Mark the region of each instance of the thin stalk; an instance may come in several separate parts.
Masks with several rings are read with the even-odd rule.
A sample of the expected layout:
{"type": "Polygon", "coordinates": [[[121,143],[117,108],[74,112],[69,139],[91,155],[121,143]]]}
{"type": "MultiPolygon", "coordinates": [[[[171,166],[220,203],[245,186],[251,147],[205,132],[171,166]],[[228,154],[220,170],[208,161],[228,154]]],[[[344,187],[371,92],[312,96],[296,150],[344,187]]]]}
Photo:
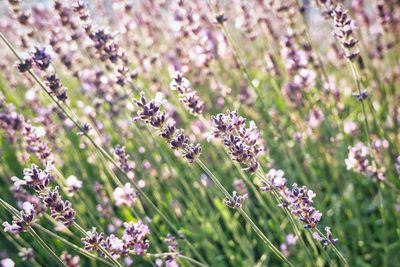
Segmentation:
{"type": "Polygon", "coordinates": [[[383,248],[384,252],[383,259],[383,266],[388,266],[388,259],[389,255],[388,251],[387,232],[385,228],[386,228],[385,217],[385,211],[384,200],[382,194],[382,190],[384,190],[383,186],[380,183],[378,190],[379,209],[382,222],[382,226],[383,232],[382,236],[383,240],[383,248]]]}
{"type": "Polygon", "coordinates": [[[29,228],[29,232],[40,244],[44,249],[50,252],[50,253],[60,266],[64,266],[67,267],[67,266],[55,253],[40,237],[32,228],[29,228]]]}
{"type": "MultiPolygon", "coordinates": [[[[368,145],[371,155],[371,161],[374,167],[376,167],[375,164],[376,164],[373,155],[372,145],[370,137],[371,133],[370,129],[367,115],[365,105],[363,100],[359,101],[361,102],[362,109],[364,120],[365,131],[367,138],[368,145]]],[[[352,61],[349,61],[349,63],[353,77],[354,81],[355,81],[358,92],[360,95],[362,92],[361,83],[359,75],[352,61]]]]}

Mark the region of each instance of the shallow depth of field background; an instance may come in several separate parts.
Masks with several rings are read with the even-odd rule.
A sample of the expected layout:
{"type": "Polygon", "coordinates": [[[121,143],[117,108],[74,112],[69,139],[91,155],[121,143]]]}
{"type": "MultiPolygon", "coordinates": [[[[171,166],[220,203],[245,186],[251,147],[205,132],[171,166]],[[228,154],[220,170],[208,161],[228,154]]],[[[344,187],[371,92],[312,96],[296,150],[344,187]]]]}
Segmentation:
{"type": "MultiPolygon", "coordinates": [[[[128,62],[102,59],[84,29],[85,23],[73,9],[76,1],[54,1],[62,7],[55,10],[53,1],[22,1],[19,12],[28,12],[27,22],[17,17],[7,0],[0,3],[0,30],[23,59],[38,47],[44,47],[53,59],[47,71],[31,68],[42,81],[46,73],[56,73],[67,90],[68,100],[59,102],[74,119],[91,129],[83,134],[27,72],[21,74],[16,67],[18,60],[4,42],[0,41],[0,199],[21,211],[24,200],[16,193],[11,176],[23,177],[23,170],[35,162],[42,170],[47,167],[36,151],[31,151],[22,126],[10,123],[18,116],[36,128],[38,138],[47,146],[54,158],[51,187],[59,186],[63,199],[70,201],[76,213],[75,222],[87,231],[95,227],[106,235],[122,236],[123,222],[142,221],[148,225],[150,246],[145,254],[130,253],[116,260],[127,266],[285,266],[253,230],[238,210],[227,207],[223,202],[225,197],[200,164],[182,158],[182,153],[171,149],[154,128],[137,118],[139,109],[136,103],[143,91],[148,102],[161,92],[166,100],[162,105],[167,117],[183,130],[190,142],[202,146],[200,159],[229,193],[249,194],[241,207],[278,250],[296,266],[346,266],[337,253],[344,256],[349,266],[399,266],[400,232],[400,132],[399,47],[400,7],[398,1],[384,1],[384,17],[376,10],[381,1],[344,1],[343,7],[353,21],[351,27],[359,57],[350,63],[344,56],[340,41],[332,34],[335,26],[321,1],[216,1],[212,0],[178,1],[86,1],[92,28],[106,30],[128,62]],[[313,205],[323,214],[318,228],[325,233],[324,227],[328,225],[338,242],[324,247],[300,221],[293,222],[276,202],[271,192],[260,192],[260,177],[248,172],[243,164],[233,161],[220,139],[212,137],[212,116],[234,110],[256,124],[261,134],[257,143],[263,150],[256,156],[261,168],[267,173],[271,168],[284,170],[288,186],[296,183],[316,193],[313,205]],[[176,90],[171,90],[170,84],[177,72],[181,72],[204,104],[204,110],[199,114],[190,113],[176,90]],[[127,183],[138,185],[148,199],[136,193],[128,205],[118,202],[115,190],[127,183]],[[365,158],[376,172],[355,169],[359,158],[352,158],[348,151],[359,144],[369,151],[365,158]],[[294,71],[290,67],[290,55],[285,54],[285,37],[292,34],[293,49],[301,54],[301,67],[294,71]],[[104,151],[120,164],[115,151],[117,145],[125,147],[129,168],[124,174],[104,155],[104,151]],[[72,175],[82,182],[82,187],[71,194],[67,181],[72,175]],[[178,248],[172,253],[165,240],[169,233],[176,238],[178,248]],[[118,85],[118,69],[125,68],[123,82],[118,85]],[[289,88],[293,82],[302,84],[299,88],[289,88]],[[368,96],[361,101],[359,88],[368,96]],[[88,139],[86,134],[102,148],[103,152],[88,139]],[[294,230],[293,223],[300,229],[300,237],[294,230]],[[355,67],[359,80],[351,72],[355,67]],[[167,222],[149,201],[167,218],[167,222]]],[[[83,234],[72,227],[63,227],[46,212],[36,217],[33,228],[47,245],[47,249],[28,231],[16,236],[0,229],[0,266],[11,267],[9,258],[18,266],[55,266],[59,264],[48,248],[68,266],[79,266],[64,261],[66,253],[79,256],[80,266],[107,266],[100,259],[112,264],[102,253],[92,252],[92,259],[81,252],[83,234]],[[30,247],[34,255],[27,260],[23,256],[30,247]]],[[[0,208],[0,223],[12,221],[12,215],[3,204],[0,208]]],[[[27,194],[35,195],[30,187],[27,194]]]]}

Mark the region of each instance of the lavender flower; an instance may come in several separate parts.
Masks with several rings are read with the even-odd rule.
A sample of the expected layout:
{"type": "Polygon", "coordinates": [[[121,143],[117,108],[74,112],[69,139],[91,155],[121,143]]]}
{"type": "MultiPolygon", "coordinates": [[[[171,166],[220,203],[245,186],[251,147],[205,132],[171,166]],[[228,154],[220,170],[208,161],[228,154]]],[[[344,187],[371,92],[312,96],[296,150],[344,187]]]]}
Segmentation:
{"type": "Polygon", "coordinates": [[[242,205],[245,200],[246,199],[248,198],[248,194],[240,195],[238,195],[236,191],[233,191],[232,196],[231,198],[225,198],[223,201],[224,204],[230,208],[236,209],[241,208],[242,205]]]}
{"type": "Polygon", "coordinates": [[[354,147],[349,146],[349,151],[348,156],[345,160],[345,165],[346,163],[347,170],[352,170],[357,173],[370,177],[377,178],[380,182],[386,179],[385,169],[383,167],[378,169],[373,165],[369,162],[370,152],[369,148],[359,141],[354,147]]]}
{"type": "Polygon", "coordinates": [[[133,161],[129,160],[130,155],[127,154],[125,150],[125,147],[120,145],[116,145],[113,152],[114,152],[115,157],[118,161],[120,167],[126,172],[131,172],[134,168],[135,164],[133,161]]]}
{"type": "Polygon", "coordinates": [[[204,111],[204,107],[205,107],[204,103],[197,94],[197,92],[192,89],[190,85],[190,83],[185,77],[184,78],[182,73],[177,73],[173,76],[172,80],[170,84],[170,88],[171,90],[175,90],[178,92],[180,99],[184,104],[187,110],[192,114],[196,116],[204,111]]]}
{"type": "Polygon", "coordinates": [[[178,250],[178,245],[179,247],[177,240],[176,242],[176,238],[172,235],[170,234],[169,233],[165,239],[165,243],[166,243],[168,247],[168,251],[171,252],[177,252],[178,250]]]}
{"type": "Polygon", "coordinates": [[[394,24],[394,19],[395,21],[393,14],[385,4],[385,1],[381,0],[376,0],[375,7],[375,8],[379,23],[381,24],[382,28],[385,32],[389,32],[390,27],[394,24]]]}
{"type": "Polygon", "coordinates": [[[28,123],[24,123],[23,131],[23,135],[25,140],[27,144],[26,148],[28,152],[33,153],[46,165],[52,165],[54,162],[54,158],[50,149],[47,142],[43,141],[42,139],[46,134],[46,130],[42,127],[35,127],[28,123]]]}
{"type": "Polygon", "coordinates": [[[52,190],[49,186],[49,184],[51,177],[48,170],[42,170],[38,168],[35,164],[32,164],[31,168],[24,169],[24,176],[22,180],[16,177],[13,177],[10,179],[14,182],[14,186],[18,189],[21,185],[26,185],[33,188],[39,194],[39,198],[44,202],[45,207],[50,209],[51,216],[57,221],[62,222],[65,226],[69,226],[74,222],[75,216],[75,211],[69,201],[63,201],[58,191],[58,187],[52,190]]]}
{"type": "Polygon", "coordinates": [[[237,115],[236,111],[231,112],[229,111],[225,114],[219,114],[212,118],[213,136],[216,138],[220,138],[228,149],[232,159],[247,166],[247,170],[252,173],[258,169],[259,165],[257,158],[258,153],[262,150],[258,145],[260,134],[257,127],[253,121],[250,122],[250,126],[246,129],[246,119],[237,115]]]}
{"type": "Polygon", "coordinates": [[[19,188],[22,185],[27,185],[35,189],[35,191],[40,192],[44,191],[48,186],[50,181],[51,177],[48,171],[39,169],[37,165],[33,164],[32,163],[31,168],[28,168],[24,169],[24,176],[22,180],[17,177],[12,177],[11,179],[14,183],[15,187],[19,188]]]}
{"type": "Polygon", "coordinates": [[[124,225],[125,229],[123,234],[122,239],[128,247],[133,247],[134,253],[139,255],[145,253],[149,247],[150,245],[149,241],[146,238],[147,234],[150,232],[148,226],[140,221],[136,224],[132,222],[129,223],[125,222],[124,225]]]}
{"type": "Polygon", "coordinates": [[[90,252],[96,251],[100,251],[100,249],[99,247],[103,244],[104,240],[104,233],[99,233],[97,232],[95,227],[93,227],[91,231],[87,231],[86,235],[88,235],[84,238],[82,238],[84,249],[90,252]]]}
{"type": "Polygon", "coordinates": [[[259,190],[264,191],[276,190],[280,197],[282,201],[279,205],[279,207],[288,209],[293,216],[303,223],[305,229],[311,229],[315,235],[317,226],[321,219],[322,213],[318,210],[313,207],[313,200],[316,195],[313,191],[308,189],[304,186],[300,187],[294,183],[291,188],[287,188],[287,180],[284,176],[284,172],[280,170],[271,169],[268,173],[265,178],[261,180],[262,186],[259,190]]]}
{"type": "Polygon", "coordinates": [[[46,52],[45,48],[41,47],[36,47],[34,53],[33,51],[31,59],[34,63],[36,67],[37,66],[40,70],[44,71],[50,66],[51,60],[51,56],[46,52]]]}
{"type": "Polygon", "coordinates": [[[28,261],[34,257],[33,249],[31,248],[27,248],[23,247],[18,253],[18,255],[21,259],[21,260],[25,262],[26,261],[28,261]]]}
{"type": "Polygon", "coordinates": [[[4,134],[12,141],[15,141],[16,137],[16,133],[22,128],[24,120],[23,116],[16,112],[15,106],[13,104],[9,104],[5,101],[4,97],[0,92],[0,128],[4,130],[4,134]]]}
{"type": "Polygon", "coordinates": [[[67,99],[67,89],[61,84],[60,79],[55,75],[57,74],[49,74],[51,75],[46,75],[44,78],[46,84],[50,89],[51,94],[55,95],[57,99],[63,102],[65,102],[67,99]]]}
{"type": "Polygon", "coordinates": [[[74,209],[72,208],[72,204],[68,201],[66,201],[62,200],[60,195],[58,191],[58,187],[55,187],[55,189],[51,191],[49,191],[45,194],[42,195],[43,201],[45,203],[46,207],[50,209],[51,215],[51,217],[55,219],[57,221],[62,222],[65,226],[69,226],[70,225],[74,222],[76,213],[74,209]]]}
{"type": "Polygon", "coordinates": [[[347,14],[348,11],[343,9],[342,5],[338,4],[333,8],[331,10],[331,15],[334,20],[334,27],[335,29],[333,34],[338,40],[344,51],[346,59],[353,60],[357,58],[359,54],[359,51],[357,47],[358,40],[354,38],[353,34],[354,26],[354,21],[349,18],[347,14]]]}
{"type": "Polygon", "coordinates": [[[114,198],[117,206],[121,206],[124,205],[131,208],[136,201],[137,199],[137,194],[133,188],[132,187],[130,183],[126,183],[123,188],[119,187],[118,187],[114,190],[113,195],[114,198]]]}
{"type": "Polygon", "coordinates": [[[313,199],[316,195],[313,191],[309,190],[304,186],[302,187],[298,187],[297,184],[293,184],[292,188],[286,192],[286,199],[282,205],[283,207],[287,206],[291,211],[291,213],[301,221],[306,229],[315,228],[319,222],[323,214],[317,210],[312,206],[313,202],[313,199]]]}
{"type": "Polygon", "coordinates": [[[123,256],[128,254],[128,248],[127,244],[124,243],[124,241],[112,234],[108,237],[105,240],[101,245],[103,247],[113,256],[117,258],[120,256],[123,256]]]}
{"type": "Polygon", "coordinates": [[[291,80],[282,87],[283,92],[290,102],[298,106],[303,103],[303,91],[307,90],[313,86],[315,82],[316,75],[314,71],[308,68],[308,57],[305,51],[301,50],[295,42],[294,38],[293,33],[289,33],[284,36],[281,42],[281,53],[284,60],[285,66],[291,76],[291,80]]]}
{"type": "Polygon", "coordinates": [[[60,257],[60,258],[64,263],[67,267],[79,267],[80,265],[80,257],[77,255],[73,256],[66,251],[63,251],[60,257]]]}
{"type": "Polygon", "coordinates": [[[18,217],[14,216],[13,217],[12,224],[5,222],[2,224],[5,232],[9,232],[13,234],[19,234],[28,230],[29,227],[33,224],[35,217],[35,212],[34,208],[32,204],[28,202],[24,202],[23,205],[23,210],[20,211],[20,215],[18,217]]]}
{"type": "Polygon", "coordinates": [[[16,66],[21,73],[27,72],[28,71],[32,68],[32,64],[33,62],[31,58],[25,58],[27,59],[22,59],[24,60],[16,65],[16,66]]]}
{"type": "Polygon", "coordinates": [[[67,191],[70,196],[73,196],[82,186],[82,181],[80,180],[75,176],[71,175],[66,180],[67,191]]]}
{"type": "Polygon", "coordinates": [[[221,25],[225,23],[228,19],[222,12],[221,14],[217,15],[215,19],[217,21],[215,22],[221,25]]]}
{"type": "Polygon", "coordinates": [[[166,115],[165,117],[165,112],[159,110],[162,103],[164,103],[163,95],[161,93],[157,93],[154,99],[148,103],[142,94],[140,101],[138,100],[134,100],[140,109],[137,114],[139,115],[134,119],[136,120],[140,119],[149,124],[155,128],[160,130],[160,136],[164,138],[171,148],[175,150],[179,150],[184,158],[185,158],[191,163],[199,156],[201,152],[201,148],[199,144],[193,144],[189,142],[182,129],[177,129],[173,123],[169,123],[165,126],[166,115]]]}
{"type": "Polygon", "coordinates": [[[296,236],[293,234],[288,234],[285,239],[285,242],[280,245],[280,249],[285,256],[288,257],[290,254],[290,249],[296,244],[297,240],[297,236],[296,236]]]}
{"type": "Polygon", "coordinates": [[[330,244],[334,244],[338,242],[338,239],[334,238],[333,237],[330,227],[325,227],[326,237],[321,236],[318,232],[314,232],[312,237],[313,237],[314,240],[320,241],[323,246],[325,247],[329,245],[330,244]]]}

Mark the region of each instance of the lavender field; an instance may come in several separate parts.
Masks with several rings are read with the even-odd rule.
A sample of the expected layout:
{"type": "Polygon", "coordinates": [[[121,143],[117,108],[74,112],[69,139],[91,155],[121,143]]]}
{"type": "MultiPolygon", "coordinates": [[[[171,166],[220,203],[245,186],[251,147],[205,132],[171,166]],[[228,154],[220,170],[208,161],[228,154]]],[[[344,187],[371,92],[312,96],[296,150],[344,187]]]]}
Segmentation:
{"type": "Polygon", "coordinates": [[[301,266],[309,267],[340,266],[400,266],[400,3],[396,0],[302,0],[187,0],[55,0],[41,1],[1,0],[0,8],[0,267],[27,266],[152,266],[156,267],[199,266],[301,266]]]}

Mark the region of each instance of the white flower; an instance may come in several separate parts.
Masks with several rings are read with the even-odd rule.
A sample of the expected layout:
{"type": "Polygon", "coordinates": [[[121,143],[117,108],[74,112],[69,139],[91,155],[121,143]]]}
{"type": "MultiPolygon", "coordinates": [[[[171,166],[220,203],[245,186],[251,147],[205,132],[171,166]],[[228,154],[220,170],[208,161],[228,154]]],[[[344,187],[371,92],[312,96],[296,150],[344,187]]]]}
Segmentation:
{"type": "Polygon", "coordinates": [[[13,224],[14,225],[12,225],[7,222],[3,222],[2,227],[3,225],[4,231],[5,232],[9,232],[15,234],[17,234],[19,231],[19,227],[13,224]]]}
{"type": "Polygon", "coordinates": [[[36,137],[40,138],[45,136],[46,134],[46,130],[42,127],[35,127],[34,130],[36,137]]]}
{"type": "Polygon", "coordinates": [[[154,101],[156,105],[160,106],[166,103],[166,99],[164,97],[163,93],[159,92],[157,92],[154,98],[154,101]]]}
{"type": "Polygon", "coordinates": [[[6,259],[1,260],[0,265],[1,263],[1,267],[14,267],[15,265],[15,264],[13,260],[9,258],[4,258],[6,259]]]}
{"type": "Polygon", "coordinates": [[[82,187],[82,181],[76,178],[78,177],[72,175],[70,176],[66,179],[66,185],[69,187],[79,189],[82,187]]]}
{"type": "Polygon", "coordinates": [[[357,161],[354,157],[350,157],[346,159],[345,158],[346,169],[349,170],[350,170],[354,169],[355,165],[356,167],[357,161]]]}
{"type": "Polygon", "coordinates": [[[25,213],[28,214],[32,214],[34,212],[34,208],[32,204],[29,202],[24,202],[22,206],[25,213]]]}
{"type": "Polygon", "coordinates": [[[286,237],[286,241],[287,245],[292,246],[296,244],[297,240],[297,236],[296,236],[292,234],[288,234],[286,237]]]}
{"type": "Polygon", "coordinates": [[[136,193],[133,188],[132,188],[130,183],[126,183],[123,188],[119,187],[116,188],[113,193],[113,196],[115,200],[117,206],[125,205],[129,207],[133,206],[132,205],[136,200],[136,193]]]}
{"type": "Polygon", "coordinates": [[[316,195],[312,190],[308,190],[307,193],[307,195],[310,201],[314,200],[313,199],[316,195]]]}
{"type": "Polygon", "coordinates": [[[14,182],[14,185],[17,189],[21,187],[22,185],[26,185],[26,181],[24,180],[19,179],[19,178],[15,176],[10,179],[14,182]]]}
{"type": "Polygon", "coordinates": [[[110,236],[110,241],[111,249],[114,250],[118,251],[122,251],[124,247],[124,242],[120,239],[116,237],[113,235],[110,236]]]}

